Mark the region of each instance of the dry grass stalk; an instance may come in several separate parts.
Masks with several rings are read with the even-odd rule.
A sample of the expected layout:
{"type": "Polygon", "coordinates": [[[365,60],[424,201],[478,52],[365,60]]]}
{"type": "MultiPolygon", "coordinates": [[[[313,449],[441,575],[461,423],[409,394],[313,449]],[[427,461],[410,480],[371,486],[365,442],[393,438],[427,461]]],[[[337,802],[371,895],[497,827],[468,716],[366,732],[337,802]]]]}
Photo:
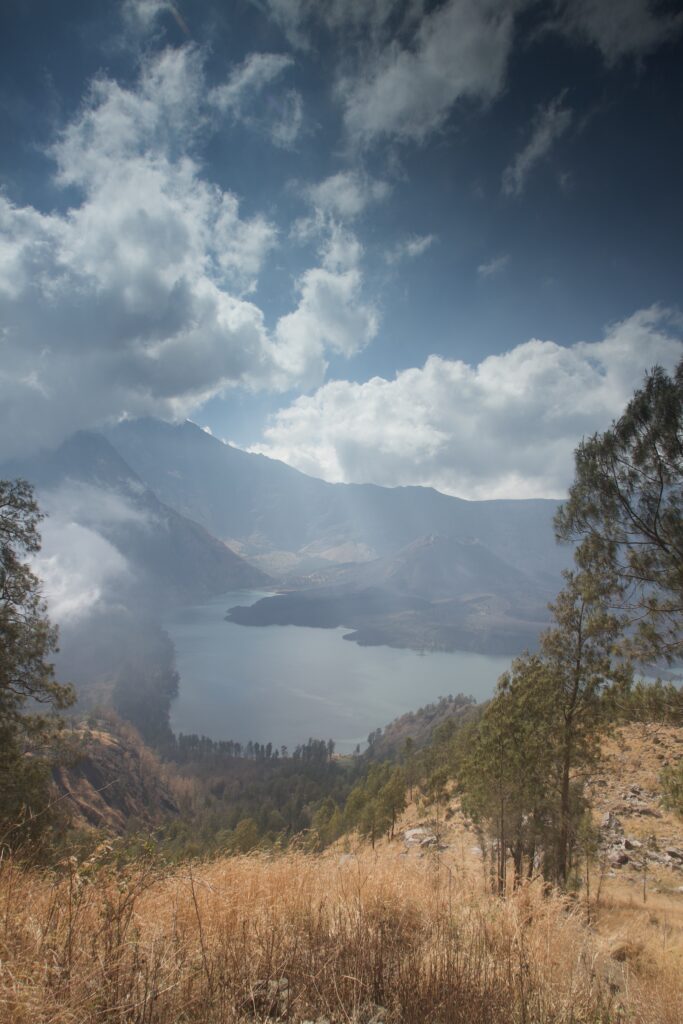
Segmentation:
{"type": "Polygon", "coordinates": [[[145,863],[121,873],[95,864],[69,864],[60,875],[20,868],[9,860],[0,864],[0,1021],[5,1024],[221,1024],[272,1019],[370,1022],[383,1006],[383,1020],[420,1024],[489,1024],[500,1021],[533,1024],[636,1021],[643,1024],[681,1024],[681,981],[663,965],[614,961],[582,920],[580,910],[558,896],[545,896],[536,882],[502,901],[482,893],[479,880],[464,874],[456,879],[433,858],[407,859],[362,851],[356,856],[309,856],[298,852],[276,857],[246,856],[164,870],[145,863]]]}

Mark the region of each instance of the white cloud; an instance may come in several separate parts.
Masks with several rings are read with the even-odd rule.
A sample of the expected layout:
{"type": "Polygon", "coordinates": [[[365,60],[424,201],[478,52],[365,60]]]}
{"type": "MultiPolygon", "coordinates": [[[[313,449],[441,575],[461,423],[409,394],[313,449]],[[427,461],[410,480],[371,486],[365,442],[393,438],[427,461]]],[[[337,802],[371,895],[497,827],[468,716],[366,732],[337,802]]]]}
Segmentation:
{"type": "Polygon", "coordinates": [[[431,355],[423,367],[399,372],[393,381],[377,377],[360,384],[334,380],[279,412],[265,434],[265,442],[251,449],[285,461],[308,473],[333,481],[371,482],[384,485],[425,485],[466,498],[561,497],[573,476],[573,451],[581,437],[606,427],[622,410],[646,370],[658,362],[671,370],[683,355],[681,318],[654,306],[610,327],[602,340],[563,347],[551,341],[530,340],[499,356],[489,356],[476,366],[431,355]]]}
{"type": "Polygon", "coordinates": [[[233,71],[226,82],[209,91],[209,102],[224,112],[228,111],[239,117],[243,112],[245,105],[293,64],[292,58],[284,54],[266,53],[252,53],[233,71]]]}
{"type": "Polygon", "coordinates": [[[502,0],[447,0],[422,19],[415,33],[413,48],[403,48],[395,39],[383,47],[358,76],[346,78],[339,87],[347,129],[356,141],[367,144],[384,136],[421,142],[444,123],[453,105],[463,99],[490,101],[502,90],[507,62],[512,47],[514,2],[502,0]]]}
{"type": "Polygon", "coordinates": [[[303,98],[296,89],[289,89],[279,98],[276,116],[271,117],[267,130],[272,144],[284,149],[289,149],[294,145],[303,130],[304,118],[303,98]]]}
{"type": "Polygon", "coordinates": [[[566,0],[559,4],[562,13],[560,26],[564,31],[581,36],[599,48],[608,65],[613,65],[622,58],[629,56],[642,57],[668,42],[673,42],[683,29],[683,12],[668,11],[654,0],[566,0]]]}
{"type": "Polygon", "coordinates": [[[564,92],[539,110],[535,118],[531,138],[524,148],[518,153],[511,164],[504,170],[502,178],[502,190],[505,195],[519,197],[524,190],[528,176],[537,163],[547,156],[553,145],[568,129],[572,120],[572,111],[563,105],[564,92]]]}
{"type": "Polygon", "coordinates": [[[32,559],[32,567],[43,583],[43,592],[48,604],[49,614],[53,620],[63,623],[78,619],[89,614],[106,600],[113,586],[119,586],[132,579],[132,572],[126,560],[115,547],[94,530],[71,520],[51,517],[42,525],[42,551],[32,559]]]}
{"type": "Polygon", "coordinates": [[[503,254],[477,266],[477,273],[479,277],[486,279],[497,276],[508,266],[510,258],[508,254],[503,254]]]}
{"type": "Polygon", "coordinates": [[[164,0],[125,0],[122,4],[122,15],[125,21],[130,27],[139,31],[148,31],[161,13],[169,9],[169,4],[164,0]]]}
{"type": "Polygon", "coordinates": [[[330,351],[349,357],[364,347],[376,336],[379,320],[375,306],[362,302],[360,270],[352,265],[342,270],[343,262],[346,256],[337,253],[326,261],[334,270],[325,266],[306,271],[297,283],[300,298],[296,311],[279,319],[276,331],[276,337],[283,355],[285,373],[307,383],[307,376],[319,376],[325,367],[316,364],[321,358],[321,344],[330,351]]]}
{"type": "MultiPolygon", "coordinates": [[[[325,29],[338,45],[336,57],[341,74],[337,91],[343,107],[347,129],[355,142],[366,145],[383,138],[422,142],[444,124],[455,104],[465,99],[488,103],[501,93],[514,40],[514,24],[517,14],[535,6],[531,0],[448,0],[428,6],[423,0],[278,0],[265,0],[266,8],[294,46],[313,48],[316,30],[325,29]]],[[[555,0],[539,9],[539,27],[579,38],[599,48],[609,66],[625,56],[643,56],[678,36],[683,28],[683,16],[657,0],[555,0]]]]}
{"type": "Polygon", "coordinates": [[[436,240],[436,236],[432,234],[422,235],[423,236],[414,235],[407,238],[398,243],[387,252],[385,256],[386,262],[390,264],[395,264],[405,259],[413,259],[419,257],[427,251],[436,240]]]}
{"type": "Polygon", "coordinates": [[[342,171],[306,188],[303,192],[319,214],[347,220],[351,220],[359,216],[370,204],[382,201],[390,195],[391,188],[387,182],[375,179],[356,171],[342,171]]]}
{"type": "Polygon", "coordinates": [[[208,398],[233,387],[286,389],[300,382],[319,383],[326,364],[325,348],[352,353],[351,324],[358,328],[358,348],[374,333],[358,299],[362,282],[358,267],[336,273],[330,266],[312,267],[300,282],[300,305],[269,333],[260,308],[246,300],[276,239],[276,227],[263,216],[242,217],[237,198],[206,179],[188,147],[209,124],[201,51],[187,45],[144,62],[137,86],[128,90],[109,78],[97,79],[77,116],[68,124],[51,151],[57,163],[57,181],[81,196],[67,212],[45,214],[30,206],[18,207],[0,195],[0,295],[3,304],[2,365],[0,372],[0,429],[2,458],[56,444],[75,428],[93,426],[122,415],[184,416],[208,398]],[[295,325],[305,326],[305,345],[295,325]]]}
{"type": "Polygon", "coordinates": [[[265,103],[262,98],[263,92],[295,63],[289,55],[270,53],[252,53],[232,71],[226,82],[210,90],[208,94],[208,102],[217,109],[249,127],[266,135],[274,145],[283,148],[290,148],[300,135],[304,120],[302,95],[295,89],[279,90],[273,95],[269,94],[265,103]]]}
{"type": "MultiPolygon", "coordinates": [[[[281,27],[292,45],[306,47],[310,44],[310,30],[313,25],[319,25],[334,33],[359,31],[373,35],[379,31],[400,5],[394,0],[327,0],[323,3],[318,0],[266,0],[267,7],[272,17],[281,27]]],[[[421,7],[421,1],[408,3],[408,17],[413,16],[421,7]]]]}

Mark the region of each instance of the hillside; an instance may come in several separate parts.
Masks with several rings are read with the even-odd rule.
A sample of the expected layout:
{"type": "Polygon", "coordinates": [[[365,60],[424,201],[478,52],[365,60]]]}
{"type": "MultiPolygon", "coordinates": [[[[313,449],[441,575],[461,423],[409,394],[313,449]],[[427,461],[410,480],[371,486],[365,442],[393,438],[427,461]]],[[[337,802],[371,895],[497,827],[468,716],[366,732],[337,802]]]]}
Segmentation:
{"type": "Polygon", "coordinates": [[[321,856],[295,852],[230,857],[172,867],[146,860],[116,869],[105,846],[80,865],[68,864],[51,873],[23,868],[4,858],[0,865],[0,915],[5,924],[0,972],[0,1019],[3,1024],[49,1024],[146,1021],[156,1024],[243,1024],[273,1020],[343,1024],[493,1024],[503,1020],[569,1024],[681,1024],[683,1000],[683,869],[674,857],[649,861],[645,903],[642,869],[616,860],[637,847],[640,824],[657,832],[659,845],[683,844],[683,823],[662,814],[652,787],[657,764],[682,757],[683,730],[633,726],[624,728],[607,744],[605,770],[593,780],[601,797],[595,813],[603,816],[618,807],[626,822],[624,843],[617,852],[607,825],[594,875],[589,905],[584,892],[576,899],[547,892],[540,882],[526,883],[500,900],[490,895],[488,871],[478,836],[463,818],[455,800],[444,809],[409,806],[393,841],[383,840],[375,848],[346,839],[321,856]]]}
{"type": "Polygon", "coordinates": [[[372,743],[367,753],[373,759],[396,758],[401,755],[407,740],[411,741],[415,749],[420,750],[428,744],[435,730],[445,723],[454,719],[459,722],[468,720],[480,713],[481,707],[470,697],[459,694],[455,696],[450,695],[416,710],[407,713],[396,718],[381,730],[377,730],[372,743]]]}
{"type": "Polygon", "coordinates": [[[179,814],[179,810],[158,760],[129,727],[119,725],[112,730],[111,722],[104,728],[80,728],[70,739],[75,751],[67,763],[58,765],[52,774],[58,800],[63,801],[72,827],[82,829],[97,828],[113,835],[121,835],[133,828],[148,830],[179,814]]]}

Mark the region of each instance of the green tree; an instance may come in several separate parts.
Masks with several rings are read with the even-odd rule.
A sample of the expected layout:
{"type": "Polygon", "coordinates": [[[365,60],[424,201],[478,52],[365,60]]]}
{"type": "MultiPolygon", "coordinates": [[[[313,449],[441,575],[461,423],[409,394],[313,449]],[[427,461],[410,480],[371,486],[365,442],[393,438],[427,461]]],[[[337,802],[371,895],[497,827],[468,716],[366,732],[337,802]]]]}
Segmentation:
{"type": "Polygon", "coordinates": [[[227,849],[232,853],[246,853],[253,849],[258,845],[260,838],[259,827],[253,818],[244,818],[238,822],[232,834],[227,839],[227,849]]]}
{"type": "Polygon", "coordinates": [[[564,886],[567,882],[573,836],[573,821],[578,810],[573,799],[572,783],[581,779],[598,757],[600,737],[609,719],[609,712],[616,698],[628,691],[633,676],[630,661],[619,656],[618,645],[623,629],[623,619],[610,611],[607,605],[609,590],[601,576],[567,572],[565,576],[566,584],[551,608],[556,624],[541,637],[541,652],[551,681],[553,701],[559,721],[558,748],[559,823],[556,854],[557,881],[564,886]]]}
{"type": "Polygon", "coordinates": [[[350,829],[357,828],[361,835],[371,840],[373,848],[377,839],[386,832],[392,837],[397,817],[405,807],[406,784],[404,772],[400,766],[393,766],[388,762],[371,766],[366,777],[352,789],[346,802],[345,813],[346,826],[350,829]]]}
{"type": "Polygon", "coordinates": [[[25,480],[0,481],[0,780],[0,822],[5,833],[23,819],[24,831],[36,831],[35,822],[39,815],[41,827],[45,822],[49,755],[59,723],[54,712],[69,707],[75,700],[74,689],[56,682],[53,664],[47,659],[57,650],[57,631],[48,618],[39,580],[25,560],[40,550],[39,522],[43,519],[31,487],[25,480]]]}
{"type": "Polygon", "coordinates": [[[465,812],[488,827],[497,853],[497,886],[500,893],[505,892],[507,859],[512,856],[518,879],[526,856],[529,869],[541,853],[544,874],[564,888],[567,884],[580,821],[585,812],[584,781],[599,755],[599,739],[612,718],[614,704],[628,691],[632,679],[629,661],[614,655],[623,622],[607,608],[600,579],[583,574],[565,573],[566,584],[551,607],[556,624],[542,635],[539,654],[520,657],[500,680],[495,697],[487,707],[476,730],[469,754],[462,759],[459,774],[465,812]]]}
{"type": "Polygon", "coordinates": [[[487,706],[470,739],[468,753],[460,760],[459,779],[463,810],[490,833],[495,854],[496,888],[500,895],[505,894],[508,856],[512,856],[515,869],[515,883],[521,876],[526,855],[529,874],[533,868],[536,852],[544,846],[552,815],[553,794],[557,748],[557,710],[548,667],[539,655],[524,655],[513,662],[512,669],[500,678],[494,698],[487,706]]]}
{"type": "Polygon", "coordinates": [[[579,541],[575,559],[581,570],[604,579],[615,601],[630,613],[634,648],[640,656],[673,659],[680,656],[683,643],[683,373],[683,360],[671,377],[660,366],[653,369],[628,404],[622,416],[606,431],[584,440],[575,452],[575,479],[566,502],[558,511],[555,522],[558,539],[579,541]]]}

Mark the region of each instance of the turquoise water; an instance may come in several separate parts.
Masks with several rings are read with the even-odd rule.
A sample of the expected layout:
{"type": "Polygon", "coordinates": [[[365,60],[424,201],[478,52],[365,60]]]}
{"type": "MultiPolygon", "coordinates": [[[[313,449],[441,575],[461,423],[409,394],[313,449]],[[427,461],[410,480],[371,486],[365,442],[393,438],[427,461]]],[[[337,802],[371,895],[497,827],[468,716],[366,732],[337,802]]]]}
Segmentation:
{"type": "Polygon", "coordinates": [[[510,665],[510,658],[461,652],[421,653],[384,647],[362,647],[343,639],[345,628],[329,630],[289,626],[246,627],[223,621],[227,609],[236,604],[249,604],[265,595],[260,592],[239,592],[175,611],[163,624],[175,643],[181,690],[171,709],[171,725],[175,731],[204,734],[216,739],[254,740],[292,747],[310,737],[334,739],[340,752],[349,752],[374,729],[445,694],[462,692],[482,700],[491,695],[497,678],[510,665]]]}

